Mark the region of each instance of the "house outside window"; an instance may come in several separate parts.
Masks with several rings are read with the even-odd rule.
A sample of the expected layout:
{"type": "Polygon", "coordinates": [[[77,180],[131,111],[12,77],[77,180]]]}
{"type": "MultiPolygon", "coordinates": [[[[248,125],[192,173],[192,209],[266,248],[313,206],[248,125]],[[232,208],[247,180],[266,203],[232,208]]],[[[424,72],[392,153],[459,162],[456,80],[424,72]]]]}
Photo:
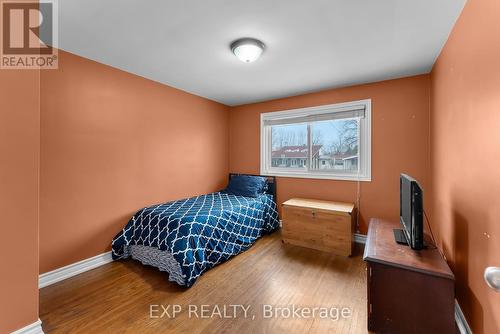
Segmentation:
{"type": "Polygon", "coordinates": [[[266,113],[261,114],[261,174],[290,177],[349,180],[371,181],[371,100],[364,100],[316,107],[266,113]]]}

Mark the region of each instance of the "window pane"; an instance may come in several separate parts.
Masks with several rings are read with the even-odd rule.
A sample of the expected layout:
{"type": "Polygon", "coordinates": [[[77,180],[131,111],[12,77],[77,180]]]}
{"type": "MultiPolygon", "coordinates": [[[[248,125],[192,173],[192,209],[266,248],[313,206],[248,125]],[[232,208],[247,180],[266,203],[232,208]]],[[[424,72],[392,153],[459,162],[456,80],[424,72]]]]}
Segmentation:
{"type": "Polygon", "coordinates": [[[358,171],[359,154],[358,150],[359,144],[358,132],[359,126],[359,119],[343,119],[339,120],[335,120],[315,122],[311,124],[313,148],[312,164],[311,169],[316,170],[334,170],[339,171],[354,172],[358,171]]]}
{"type": "Polygon", "coordinates": [[[307,132],[307,124],[295,124],[291,125],[276,125],[271,127],[271,142],[272,148],[271,167],[278,168],[283,168],[306,169],[308,161],[307,132]]]}

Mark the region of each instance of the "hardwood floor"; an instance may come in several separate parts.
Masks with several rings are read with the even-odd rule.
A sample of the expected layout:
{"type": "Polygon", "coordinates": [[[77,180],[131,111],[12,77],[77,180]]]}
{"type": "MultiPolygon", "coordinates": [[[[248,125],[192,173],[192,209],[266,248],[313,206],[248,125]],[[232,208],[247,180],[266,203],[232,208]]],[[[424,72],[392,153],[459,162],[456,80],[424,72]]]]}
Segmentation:
{"type": "Polygon", "coordinates": [[[166,274],[132,260],[111,263],[40,290],[40,315],[45,333],[362,333],[366,333],[366,270],[362,258],[362,249],[359,245],[350,259],[304,248],[281,244],[279,232],[259,240],[252,248],[202,275],[194,286],[188,289],[182,288],[167,280],[166,274]],[[322,307],[326,309],[317,309],[314,317],[303,313],[304,318],[288,317],[285,309],[278,317],[265,318],[264,307],[285,307],[292,311],[293,304],[297,308],[322,307]],[[221,310],[226,305],[228,313],[203,319],[202,307],[206,308],[209,316],[218,306],[221,310]],[[342,308],[349,308],[352,316],[335,320],[335,309],[341,312],[342,308]],[[173,304],[182,309],[173,319],[162,312],[164,306],[172,318],[173,304]],[[242,305],[248,309],[246,319],[242,307],[237,307],[237,317],[233,318],[233,309],[232,305],[242,305]],[[157,318],[150,318],[150,305],[163,305],[153,307],[153,313],[157,318]],[[325,312],[331,310],[330,317],[325,317],[325,312]]]}

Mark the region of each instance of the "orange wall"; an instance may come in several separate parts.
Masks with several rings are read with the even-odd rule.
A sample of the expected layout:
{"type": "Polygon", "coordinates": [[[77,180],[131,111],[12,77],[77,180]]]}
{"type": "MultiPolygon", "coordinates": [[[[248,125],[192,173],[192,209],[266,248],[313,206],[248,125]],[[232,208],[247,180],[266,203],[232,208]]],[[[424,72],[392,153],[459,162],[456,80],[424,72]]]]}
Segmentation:
{"type": "MultiPolygon", "coordinates": [[[[500,86],[500,4],[495,0],[469,0],[431,74],[325,91],[230,108],[61,51],[59,71],[42,71],[42,82],[40,239],[41,273],[107,251],[112,237],[138,208],[149,204],[211,191],[223,186],[228,172],[259,173],[260,113],[372,98],[372,182],[361,182],[361,232],[365,234],[370,216],[398,220],[398,176],[401,171],[417,177],[424,187],[426,204],[439,243],[450,261],[457,278],[458,299],[475,333],[500,332],[500,301],[495,293],[487,289],[481,277],[486,265],[499,265],[500,243],[498,239],[500,226],[495,220],[500,210],[500,181],[497,167],[491,160],[500,154],[500,96],[497,91],[500,86]]],[[[344,181],[278,178],[278,202],[298,196],[355,202],[357,182],[344,181]]],[[[23,172],[31,177],[32,168],[23,172]]]]}
{"type": "MultiPolygon", "coordinates": [[[[378,217],[399,220],[399,173],[406,172],[418,179],[427,190],[429,182],[429,75],[412,77],[320,92],[231,108],[230,117],[230,172],[260,173],[260,113],[372,98],[372,182],[361,182],[360,231],[366,234],[369,217],[378,217]]],[[[355,202],[358,183],[351,181],[320,180],[289,178],[279,178],[277,186],[278,192],[278,204],[292,197],[303,197],[355,202]]]]}
{"type": "Polygon", "coordinates": [[[1,223],[0,262],[0,333],[8,333],[37,321],[38,317],[38,202],[40,123],[39,104],[39,71],[29,70],[0,70],[0,201],[1,223]]]}
{"type": "Polygon", "coordinates": [[[40,273],[46,272],[110,250],[111,239],[123,226],[137,209],[152,204],[213,191],[223,187],[227,179],[228,167],[228,107],[62,51],[59,60],[59,71],[43,71],[41,78],[41,180],[40,215],[40,273]]]}
{"type": "Polygon", "coordinates": [[[500,2],[496,0],[469,0],[458,21],[432,72],[431,136],[432,140],[432,178],[434,203],[431,221],[441,245],[450,261],[457,280],[457,298],[474,333],[500,333],[500,295],[488,289],[482,277],[485,266],[500,266],[500,169],[498,165],[500,157],[500,2]]]}

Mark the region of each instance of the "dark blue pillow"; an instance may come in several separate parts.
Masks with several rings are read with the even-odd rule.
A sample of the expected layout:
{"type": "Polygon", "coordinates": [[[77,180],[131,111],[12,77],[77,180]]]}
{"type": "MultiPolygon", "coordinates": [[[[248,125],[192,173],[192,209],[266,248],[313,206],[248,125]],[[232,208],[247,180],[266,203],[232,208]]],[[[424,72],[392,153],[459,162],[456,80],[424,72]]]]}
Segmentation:
{"type": "Polygon", "coordinates": [[[244,175],[235,175],[231,177],[231,178],[225,192],[235,195],[240,196],[253,197],[257,197],[265,193],[267,186],[267,181],[265,177],[244,175]]]}

